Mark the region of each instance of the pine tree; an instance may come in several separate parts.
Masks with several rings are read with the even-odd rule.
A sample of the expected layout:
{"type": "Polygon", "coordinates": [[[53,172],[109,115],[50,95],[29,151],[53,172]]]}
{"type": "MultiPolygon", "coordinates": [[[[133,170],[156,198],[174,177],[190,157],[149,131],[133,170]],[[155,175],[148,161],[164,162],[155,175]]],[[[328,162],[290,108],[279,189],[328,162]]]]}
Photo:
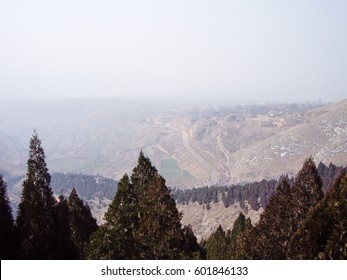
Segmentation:
{"type": "Polygon", "coordinates": [[[30,141],[30,145],[29,158],[27,164],[28,167],[25,181],[23,183],[23,188],[17,218],[17,224],[19,232],[19,237],[21,245],[21,253],[23,258],[28,259],[52,259],[57,258],[55,250],[56,235],[55,230],[55,210],[56,202],[50,187],[51,178],[45,160],[45,155],[36,131],[35,131],[30,141]]]}
{"type": "Polygon", "coordinates": [[[67,215],[69,219],[69,229],[71,233],[71,241],[76,249],[76,259],[84,259],[85,255],[86,246],[92,233],[98,228],[96,221],[92,216],[91,212],[89,207],[83,203],[83,202],[79,197],[75,188],[73,188],[68,199],[67,206],[67,215]]]}
{"type": "Polygon", "coordinates": [[[300,225],[298,230],[289,242],[288,254],[291,259],[347,259],[347,175],[342,175],[337,180],[331,190],[329,190],[323,200],[316,205],[313,209],[311,209],[303,221],[300,225]]]}
{"type": "Polygon", "coordinates": [[[8,196],[7,195],[7,188],[6,184],[3,180],[2,176],[0,175],[0,260],[9,259],[14,259],[18,258],[18,245],[17,232],[14,225],[14,222],[8,196]]]}

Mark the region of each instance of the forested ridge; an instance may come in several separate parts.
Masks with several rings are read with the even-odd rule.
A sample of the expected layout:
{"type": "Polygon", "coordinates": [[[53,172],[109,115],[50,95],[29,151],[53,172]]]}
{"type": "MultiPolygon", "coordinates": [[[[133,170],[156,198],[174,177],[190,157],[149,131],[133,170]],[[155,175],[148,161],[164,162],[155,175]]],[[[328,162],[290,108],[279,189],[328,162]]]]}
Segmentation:
{"type": "MultiPolygon", "coordinates": [[[[272,179],[274,180],[263,180],[259,182],[246,183],[242,185],[222,186],[208,186],[196,188],[180,190],[181,189],[173,189],[173,194],[178,204],[187,204],[196,202],[202,205],[206,205],[208,210],[210,204],[222,200],[224,207],[228,208],[232,204],[238,202],[244,209],[246,202],[256,211],[267,206],[270,198],[275,192],[278,182],[279,181],[272,179]]],[[[321,162],[318,165],[317,170],[318,174],[322,180],[322,189],[324,193],[328,191],[336,180],[342,173],[346,173],[347,167],[337,166],[331,163],[327,166],[321,162]]],[[[290,186],[294,184],[294,178],[288,178],[290,186]]]]}
{"type": "Polygon", "coordinates": [[[345,168],[320,163],[317,168],[311,156],[305,162],[295,178],[282,177],[278,180],[264,181],[235,186],[217,186],[171,191],[166,185],[165,180],[147,157],[141,151],[136,165],[131,174],[125,174],[115,187],[113,182],[101,177],[96,179],[86,176],[81,182],[81,177],[70,175],[71,182],[66,182],[66,176],[58,173],[50,175],[45,159],[45,154],[36,131],[30,140],[29,157],[17,217],[14,219],[7,192],[7,184],[0,175],[0,259],[347,259],[347,177],[345,168]],[[247,202],[255,210],[264,208],[258,223],[254,225],[242,212],[231,230],[226,231],[220,226],[209,238],[198,243],[190,226],[182,226],[181,216],[176,207],[176,202],[184,204],[194,203],[205,204],[207,209],[220,199],[226,208],[237,201],[242,206],[247,202]],[[87,205],[79,196],[79,191],[83,192],[85,197],[91,197],[96,193],[104,197],[113,199],[105,215],[105,224],[98,226],[87,205]],[[52,181],[53,176],[56,183],[53,192],[52,181]],[[60,192],[59,200],[52,194],[60,192]],[[105,188],[99,188],[102,182],[105,188]]]}

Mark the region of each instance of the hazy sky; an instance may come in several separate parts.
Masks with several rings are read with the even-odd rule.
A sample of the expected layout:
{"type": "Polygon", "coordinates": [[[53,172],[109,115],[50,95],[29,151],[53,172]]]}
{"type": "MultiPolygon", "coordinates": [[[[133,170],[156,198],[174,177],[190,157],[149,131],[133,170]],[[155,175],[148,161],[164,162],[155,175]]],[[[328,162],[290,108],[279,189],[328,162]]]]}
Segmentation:
{"type": "Polygon", "coordinates": [[[278,100],[283,97],[287,101],[302,101],[311,100],[334,101],[347,98],[347,1],[293,0],[234,0],[181,0],[137,0],[76,0],[38,1],[0,0],[0,96],[24,97],[78,97],[111,96],[154,97],[191,96],[228,97],[239,100],[278,100]]]}

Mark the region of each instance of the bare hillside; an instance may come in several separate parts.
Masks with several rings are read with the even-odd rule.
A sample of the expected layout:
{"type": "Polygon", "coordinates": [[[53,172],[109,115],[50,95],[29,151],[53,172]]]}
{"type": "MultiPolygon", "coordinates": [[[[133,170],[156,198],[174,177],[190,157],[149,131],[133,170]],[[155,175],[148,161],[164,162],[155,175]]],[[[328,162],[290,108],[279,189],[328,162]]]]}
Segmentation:
{"type": "Polygon", "coordinates": [[[334,104],[314,108],[306,104],[229,104],[214,106],[210,104],[196,104],[189,106],[183,102],[178,103],[126,100],[118,99],[65,99],[61,100],[11,100],[7,103],[0,104],[0,148],[1,152],[0,167],[13,174],[24,174],[26,164],[29,140],[33,130],[37,129],[44,146],[50,171],[100,175],[118,180],[125,172],[130,173],[141,149],[149,156],[169,186],[186,187],[205,185],[239,183],[277,177],[284,173],[295,173],[306,157],[312,155],[316,161],[331,162],[343,165],[347,164],[347,100],[334,104]]]}
{"type": "Polygon", "coordinates": [[[235,203],[228,208],[226,208],[220,200],[219,202],[211,204],[211,208],[207,211],[205,205],[200,205],[196,202],[194,203],[190,203],[187,205],[177,204],[177,209],[183,213],[182,224],[185,225],[191,225],[194,233],[199,241],[203,239],[207,239],[217,228],[220,224],[225,230],[229,229],[232,230],[233,224],[238,217],[241,211],[248,217],[252,220],[252,225],[258,222],[260,215],[263,210],[262,208],[256,211],[247,205],[245,209],[241,208],[239,203],[235,203]]]}

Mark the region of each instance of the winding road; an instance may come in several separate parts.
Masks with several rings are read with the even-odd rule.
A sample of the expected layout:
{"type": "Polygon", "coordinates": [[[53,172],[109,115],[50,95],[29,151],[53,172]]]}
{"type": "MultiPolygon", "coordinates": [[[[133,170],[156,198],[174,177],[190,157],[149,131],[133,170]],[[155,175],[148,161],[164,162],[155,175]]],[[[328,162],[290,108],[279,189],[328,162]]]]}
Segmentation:
{"type": "Polygon", "coordinates": [[[229,170],[230,176],[230,182],[232,178],[232,170],[230,166],[230,159],[228,154],[225,148],[221,142],[220,137],[220,135],[218,135],[216,139],[217,139],[218,144],[221,150],[224,154],[226,156],[227,162],[227,166],[229,170]]]}

